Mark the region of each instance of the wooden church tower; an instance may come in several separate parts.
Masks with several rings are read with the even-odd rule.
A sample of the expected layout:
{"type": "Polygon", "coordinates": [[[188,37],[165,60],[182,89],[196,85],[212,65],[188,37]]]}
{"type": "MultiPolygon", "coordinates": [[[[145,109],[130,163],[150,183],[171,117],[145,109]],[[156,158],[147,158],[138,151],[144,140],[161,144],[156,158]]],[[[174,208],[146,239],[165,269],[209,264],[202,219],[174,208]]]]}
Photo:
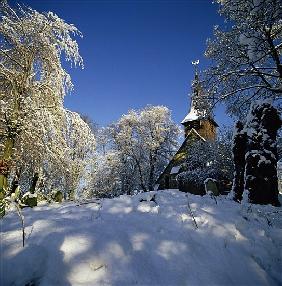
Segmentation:
{"type": "Polygon", "coordinates": [[[201,110],[197,109],[195,102],[196,102],[198,98],[205,97],[205,95],[200,83],[199,76],[197,70],[195,72],[195,77],[192,86],[192,94],[191,99],[190,110],[186,116],[181,123],[184,127],[185,139],[189,133],[193,129],[202,137],[206,140],[216,140],[216,128],[218,127],[217,123],[213,119],[213,117],[210,113],[209,115],[207,110],[201,110]]]}
{"type": "Polygon", "coordinates": [[[192,86],[192,94],[191,99],[190,108],[188,113],[181,123],[184,127],[184,131],[185,137],[184,141],[179,149],[173,157],[165,169],[156,182],[156,187],[154,188],[159,190],[166,189],[173,189],[178,188],[178,183],[176,177],[181,171],[181,165],[185,160],[189,153],[189,145],[196,140],[200,140],[204,141],[216,139],[216,129],[218,126],[214,120],[212,115],[208,114],[208,110],[199,110],[195,103],[199,97],[205,97],[204,91],[201,86],[197,69],[196,69],[195,73],[195,77],[192,86]]]}

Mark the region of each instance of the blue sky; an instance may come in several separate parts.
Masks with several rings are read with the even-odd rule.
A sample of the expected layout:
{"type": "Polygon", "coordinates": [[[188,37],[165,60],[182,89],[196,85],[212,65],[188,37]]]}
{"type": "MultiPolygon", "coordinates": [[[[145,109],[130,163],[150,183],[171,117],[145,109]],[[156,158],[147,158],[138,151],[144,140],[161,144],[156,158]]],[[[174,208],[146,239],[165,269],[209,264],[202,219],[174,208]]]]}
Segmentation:
{"type": "MultiPolygon", "coordinates": [[[[165,105],[171,109],[174,120],[178,123],[184,118],[188,110],[190,87],[194,74],[191,60],[200,59],[200,69],[207,64],[203,56],[207,38],[212,36],[213,25],[220,24],[224,21],[217,13],[217,6],[210,0],[162,1],[97,1],[83,0],[79,1],[69,0],[22,0],[17,3],[22,3],[40,11],[53,11],[68,22],[74,24],[83,34],[83,39],[78,39],[81,54],[84,60],[85,69],[69,69],[75,88],[73,92],[65,98],[65,107],[88,115],[100,125],[106,125],[118,119],[130,109],[142,108],[148,104],[155,105],[165,105]]],[[[219,108],[216,113],[216,119],[220,125],[225,124],[230,124],[231,120],[224,113],[223,108],[219,108]]]]}

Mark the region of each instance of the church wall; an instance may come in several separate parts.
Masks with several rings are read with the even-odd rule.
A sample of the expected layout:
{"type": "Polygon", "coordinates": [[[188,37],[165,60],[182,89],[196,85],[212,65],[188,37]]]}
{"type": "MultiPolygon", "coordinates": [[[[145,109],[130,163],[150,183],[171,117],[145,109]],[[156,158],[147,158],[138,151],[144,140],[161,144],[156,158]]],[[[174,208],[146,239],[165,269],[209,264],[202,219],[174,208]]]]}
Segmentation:
{"type": "Polygon", "coordinates": [[[171,174],[172,168],[176,166],[180,166],[185,160],[189,152],[189,148],[193,142],[199,140],[203,140],[203,138],[207,140],[216,140],[216,128],[213,122],[209,120],[194,120],[196,121],[187,122],[185,125],[185,139],[182,145],[174,156],[158,179],[156,183],[159,190],[168,189],[175,189],[179,188],[182,191],[188,191],[192,193],[202,195],[204,191],[195,186],[184,184],[179,185],[176,179],[177,174],[171,174]],[[191,132],[192,127],[197,132],[191,132]]]}
{"type": "Polygon", "coordinates": [[[207,140],[215,140],[216,138],[216,128],[213,123],[209,120],[193,120],[195,121],[187,122],[185,125],[185,138],[193,127],[201,136],[207,140]]]}
{"type": "Polygon", "coordinates": [[[216,138],[216,130],[215,126],[210,122],[212,121],[206,120],[201,120],[200,123],[200,128],[201,129],[197,130],[199,134],[207,140],[213,140],[213,142],[216,138]]]}
{"type": "Polygon", "coordinates": [[[168,189],[178,189],[178,183],[176,179],[178,172],[176,175],[175,173],[171,174],[171,171],[173,167],[180,166],[184,162],[187,157],[189,150],[189,148],[193,142],[197,141],[198,140],[203,140],[195,133],[193,132],[189,134],[189,137],[186,137],[183,143],[177,152],[173,157],[165,169],[156,182],[156,186],[157,184],[159,190],[168,189]]]}

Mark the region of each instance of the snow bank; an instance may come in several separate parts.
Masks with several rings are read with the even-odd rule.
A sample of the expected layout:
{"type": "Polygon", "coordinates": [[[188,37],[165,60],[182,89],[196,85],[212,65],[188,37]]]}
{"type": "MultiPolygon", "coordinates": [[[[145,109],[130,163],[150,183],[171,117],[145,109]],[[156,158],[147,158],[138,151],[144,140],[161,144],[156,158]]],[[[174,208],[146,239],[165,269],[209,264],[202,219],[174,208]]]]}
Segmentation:
{"type": "Polygon", "coordinates": [[[175,190],[166,190],[131,196],[123,196],[113,199],[106,199],[87,204],[70,203],[39,206],[32,209],[23,209],[26,225],[26,248],[21,248],[21,236],[20,223],[15,212],[10,212],[1,222],[1,260],[0,285],[52,285],[277,285],[281,284],[282,209],[269,206],[240,205],[230,200],[218,197],[217,204],[208,196],[201,197],[185,194],[175,190]],[[187,206],[188,199],[199,229],[196,229],[187,206]],[[155,193],[154,201],[150,201],[155,193]]]}

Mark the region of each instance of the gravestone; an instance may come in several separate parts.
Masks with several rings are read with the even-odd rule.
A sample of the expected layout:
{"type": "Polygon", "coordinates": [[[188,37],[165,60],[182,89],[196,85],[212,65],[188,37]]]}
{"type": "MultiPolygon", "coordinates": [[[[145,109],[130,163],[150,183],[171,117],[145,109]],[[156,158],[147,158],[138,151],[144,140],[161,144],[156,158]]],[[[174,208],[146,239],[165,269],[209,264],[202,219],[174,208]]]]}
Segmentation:
{"type": "Polygon", "coordinates": [[[53,191],[51,196],[53,201],[60,203],[63,201],[63,193],[59,190],[55,190],[53,191]]]}
{"type": "Polygon", "coordinates": [[[205,185],[205,186],[206,193],[213,192],[211,193],[215,196],[218,196],[219,195],[219,191],[217,187],[216,180],[215,180],[211,178],[207,178],[204,183],[205,185]]]}

